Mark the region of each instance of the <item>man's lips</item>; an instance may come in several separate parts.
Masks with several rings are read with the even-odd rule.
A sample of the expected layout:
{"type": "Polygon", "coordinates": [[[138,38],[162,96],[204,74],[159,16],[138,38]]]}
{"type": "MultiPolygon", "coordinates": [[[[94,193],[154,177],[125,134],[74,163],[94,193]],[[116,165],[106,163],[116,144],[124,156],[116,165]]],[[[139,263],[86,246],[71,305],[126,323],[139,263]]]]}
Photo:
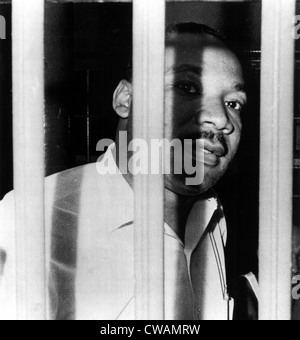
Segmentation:
{"type": "Polygon", "coordinates": [[[204,165],[208,166],[213,167],[217,166],[220,162],[220,157],[219,157],[213,153],[212,153],[205,149],[199,149],[193,153],[193,159],[197,161],[203,161],[204,165]]]}
{"type": "Polygon", "coordinates": [[[204,146],[204,150],[209,152],[209,153],[213,154],[218,157],[222,157],[225,156],[225,149],[222,144],[218,142],[214,143],[208,140],[202,140],[204,146]]]}
{"type": "Polygon", "coordinates": [[[224,156],[225,156],[225,148],[219,143],[214,143],[210,141],[201,139],[193,142],[194,146],[197,146],[193,150],[193,159],[196,160],[203,160],[204,164],[212,167],[217,166],[220,162],[220,158],[224,156]]]}

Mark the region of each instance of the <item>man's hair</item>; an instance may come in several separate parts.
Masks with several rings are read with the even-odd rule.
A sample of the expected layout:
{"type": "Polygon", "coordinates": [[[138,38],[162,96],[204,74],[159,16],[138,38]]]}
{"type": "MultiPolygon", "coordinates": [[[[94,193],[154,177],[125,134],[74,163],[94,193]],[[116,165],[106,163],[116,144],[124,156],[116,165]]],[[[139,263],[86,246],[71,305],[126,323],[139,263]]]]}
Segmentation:
{"type": "Polygon", "coordinates": [[[173,24],[166,27],[166,40],[170,35],[175,34],[187,34],[204,35],[208,35],[212,36],[225,44],[226,44],[226,40],[224,35],[219,31],[212,28],[206,25],[198,23],[192,22],[185,22],[181,23],[173,24]]]}
{"type": "MultiPolygon", "coordinates": [[[[192,22],[182,22],[180,23],[172,24],[167,26],[166,29],[166,40],[173,34],[188,34],[203,35],[207,35],[211,36],[215,38],[224,44],[230,49],[229,43],[227,42],[225,37],[221,32],[203,24],[192,22]]],[[[131,81],[132,79],[132,61],[128,66],[127,75],[127,79],[131,81]]]]}

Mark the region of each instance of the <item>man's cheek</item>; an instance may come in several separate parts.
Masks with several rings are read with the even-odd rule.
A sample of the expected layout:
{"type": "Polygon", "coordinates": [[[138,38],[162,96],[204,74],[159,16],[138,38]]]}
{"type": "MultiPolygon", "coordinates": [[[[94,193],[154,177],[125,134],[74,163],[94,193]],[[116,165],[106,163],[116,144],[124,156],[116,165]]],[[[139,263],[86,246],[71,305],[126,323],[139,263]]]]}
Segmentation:
{"type": "Polygon", "coordinates": [[[242,129],[243,129],[243,125],[242,118],[240,114],[235,114],[237,115],[231,116],[231,122],[233,125],[234,129],[233,133],[240,135],[241,135],[242,129]]]}
{"type": "Polygon", "coordinates": [[[226,140],[227,153],[225,157],[226,161],[229,163],[232,161],[236,154],[238,150],[240,143],[240,139],[241,141],[240,135],[236,136],[232,136],[226,140]]]}
{"type": "Polygon", "coordinates": [[[241,139],[242,128],[240,126],[236,125],[235,127],[234,125],[234,131],[232,135],[231,136],[232,141],[231,146],[232,144],[232,149],[236,152],[239,146],[241,139]]]}

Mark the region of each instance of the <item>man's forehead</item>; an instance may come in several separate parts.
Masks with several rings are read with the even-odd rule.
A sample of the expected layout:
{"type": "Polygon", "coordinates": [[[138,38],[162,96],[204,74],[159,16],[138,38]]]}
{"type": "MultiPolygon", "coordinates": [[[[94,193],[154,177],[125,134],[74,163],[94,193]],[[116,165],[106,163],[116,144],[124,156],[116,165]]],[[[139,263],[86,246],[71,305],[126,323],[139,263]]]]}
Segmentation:
{"type": "Polygon", "coordinates": [[[226,69],[230,72],[241,73],[241,66],[239,61],[235,55],[227,48],[223,45],[217,46],[207,45],[203,45],[205,46],[200,46],[196,49],[190,48],[178,48],[175,46],[168,46],[166,49],[166,72],[174,71],[177,72],[192,71],[195,73],[199,73],[208,68],[217,69],[215,70],[221,69],[225,70],[226,69]]]}
{"type": "Polygon", "coordinates": [[[221,87],[221,84],[225,85],[233,91],[245,93],[245,87],[243,73],[240,63],[236,56],[223,44],[218,45],[204,44],[196,50],[186,48],[184,49],[169,45],[166,50],[166,66],[165,70],[166,76],[170,75],[176,77],[176,75],[191,75],[194,77],[210,80],[212,82],[217,82],[221,87]]]}

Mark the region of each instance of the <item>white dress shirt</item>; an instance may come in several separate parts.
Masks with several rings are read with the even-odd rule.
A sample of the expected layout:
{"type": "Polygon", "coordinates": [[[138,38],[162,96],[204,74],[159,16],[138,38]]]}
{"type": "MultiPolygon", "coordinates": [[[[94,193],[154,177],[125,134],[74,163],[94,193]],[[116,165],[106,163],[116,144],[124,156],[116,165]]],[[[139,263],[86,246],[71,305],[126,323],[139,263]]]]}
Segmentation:
{"type": "MultiPolygon", "coordinates": [[[[103,161],[62,172],[46,178],[45,187],[46,209],[45,213],[47,242],[50,254],[49,296],[50,300],[49,319],[94,319],[99,320],[134,319],[134,246],[133,229],[134,192],[119,171],[115,162],[104,163],[103,161]],[[112,174],[100,175],[99,170],[104,170],[108,165],[112,174]]],[[[187,223],[184,243],[180,240],[173,230],[166,224],[164,225],[165,237],[165,308],[167,320],[190,320],[194,319],[209,320],[225,320],[231,318],[231,309],[227,291],[224,249],[226,241],[226,225],[222,207],[215,194],[211,191],[206,197],[197,201],[191,211],[187,223]]],[[[0,319],[15,319],[15,294],[14,283],[17,278],[15,271],[14,250],[14,225],[13,192],[10,192],[0,204],[0,248],[6,252],[7,257],[2,276],[0,270],[0,319]]],[[[116,149],[113,144],[107,152],[111,153],[116,149]]]]}

